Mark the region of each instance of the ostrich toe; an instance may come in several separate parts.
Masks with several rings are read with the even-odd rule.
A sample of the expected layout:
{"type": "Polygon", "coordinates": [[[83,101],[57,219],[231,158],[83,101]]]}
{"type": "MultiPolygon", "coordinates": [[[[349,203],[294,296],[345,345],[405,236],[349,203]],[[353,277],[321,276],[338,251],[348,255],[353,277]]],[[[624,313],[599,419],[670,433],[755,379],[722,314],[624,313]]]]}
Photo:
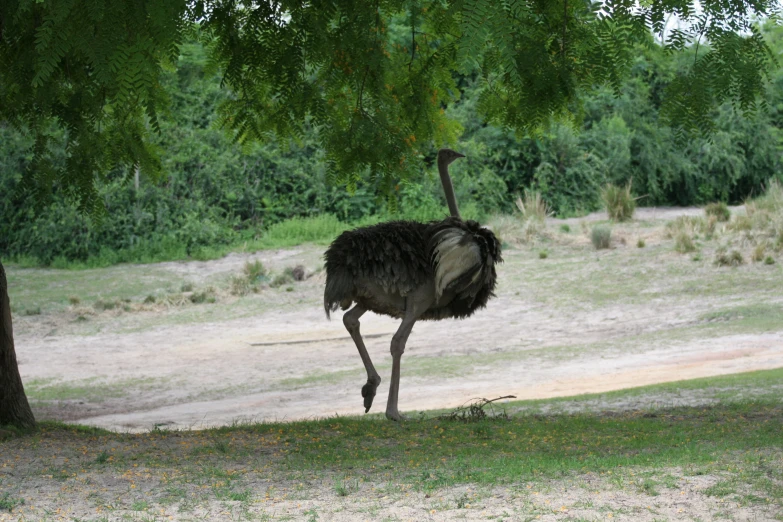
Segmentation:
{"type": "Polygon", "coordinates": [[[362,387],[361,393],[364,400],[365,414],[369,411],[372,405],[374,398],[376,394],[376,390],[380,383],[380,379],[378,376],[377,380],[369,379],[367,383],[362,387]]]}
{"type": "Polygon", "coordinates": [[[386,418],[393,421],[397,421],[397,422],[406,420],[406,417],[401,414],[395,409],[391,410],[387,409],[386,413],[385,414],[386,418]]]}

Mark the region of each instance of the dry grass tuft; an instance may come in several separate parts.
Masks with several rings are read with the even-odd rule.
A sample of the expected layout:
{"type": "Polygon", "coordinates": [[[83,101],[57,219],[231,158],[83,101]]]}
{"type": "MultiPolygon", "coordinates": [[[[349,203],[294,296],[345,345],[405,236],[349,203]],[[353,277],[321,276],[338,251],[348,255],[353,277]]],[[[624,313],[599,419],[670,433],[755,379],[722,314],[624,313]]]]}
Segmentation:
{"type": "Polygon", "coordinates": [[[706,205],[704,210],[707,217],[715,216],[717,220],[721,222],[725,222],[729,221],[731,217],[731,213],[727,205],[723,202],[717,202],[706,205]]]}
{"type": "Polygon", "coordinates": [[[544,221],[537,218],[531,219],[520,219],[518,215],[513,216],[503,215],[497,215],[492,217],[491,222],[491,228],[501,242],[517,246],[534,243],[539,240],[551,238],[544,221]]]}
{"type": "Polygon", "coordinates": [[[751,201],[746,201],[745,205],[747,217],[749,218],[753,230],[758,231],[763,238],[770,240],[772,248],[779,250],[783,249],[783,184],[776,180],[771,180],[764,195],[751,201]]]}
{"type": "Polygon", "coordinates": [[[256,293],[260,290],[260,286],[267,280],[267,270],[259,260],[253,262],[247,261],[243,268],[242,274],[237,276],[233,276],[230,281],[230,294],[237,296],[243,296],[251,293],[256,293]]]}
{"type": "Polygon", "coordinates": [[[760,262],[764,260],[767,246],[767,241],[763,241],[756,245],[751,255],[751,260],[754,262],[760,262]]]}
{"type": "Polygon", "coordinates": [[[729,253],[724,250],[719,250],[716,255],[715,264],[718,266],[728,266],[735,267],[740,265],[744,263],[744,259],[741,253],[737,250],[731,250],[729,253]]]}
{"type": "Polygon", "coordinates": [[[551,216],[552,214],[546,203],[538,191],[525,189],[524,194],[524,199],[518,196],[516,200],[516,205],[519,210],[524,221],[537,221],[543,224],[546,218],[551,216]]]}
{"type": "Polygon", "coordinates": [[[729,229],[736,231],[749,231],[753,229],[753,221],[750,216],[744,215],[746,216],[735,216],[734,220],[729,224],[729,229]]]}
{"type": "Polygon", "coordinates": [[[675,239],[675,250],[681,254],[693,252],[697,250],[696,246],[691,235],[684,231],[677,232],[675,239]]]}
{"type": "Polygon", "coordinates": [[[636,205],[636,201],[631,194],[631,180],[623,187],[619,187],[612,184],[607,184],[601,191],[601,197],[608,215],[613,221],[621,222],[631,220],[635,211],[636,205]]]}
{"type": "Polygon", "coordinates": [[[611,228],[606,225],[597,225],[592,228],[591,235],[591,242],[596,249],[609,249],[611,242],[611,228]]]}
{"type": "Polygon", "coordinates": [[[665,225],[665,237],[669,239],[675,239],[679,234],[684,233],[691,237],[693,237],[698,234],[708,232],[710,226],[704,218],[697,216],[680,216],[665,225]]]}

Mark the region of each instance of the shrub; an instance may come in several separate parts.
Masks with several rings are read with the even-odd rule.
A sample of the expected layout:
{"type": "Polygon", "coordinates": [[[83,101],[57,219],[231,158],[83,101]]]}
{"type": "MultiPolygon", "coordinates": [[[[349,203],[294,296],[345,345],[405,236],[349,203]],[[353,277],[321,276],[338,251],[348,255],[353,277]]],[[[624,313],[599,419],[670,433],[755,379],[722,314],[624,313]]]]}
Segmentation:
{"type": "Polygon", "coordinates": [[[703,228],[705,236],[705,239],[710,240],[715,236],[718,219],[714,216],[709,216],[704,227],[703,228]]]}
{"type": "Polygon", "coordinates": [[[640,248],[644,248],[646,245],[644,238],[639,238],[637,242],[637,247],[640,248]]]}
{"type": "Polygon", "coordinates": [[[601,199],[610,219],[620,222],[627,221],[632,219],[636,206],[636,202],[631,193],[631,180],[623,187],[619,187],[610,183],[605,186],[601,191],[601,199]]]}
{"type": "Polygon", "coordinates": [[[740,265],[744,263],[744,259],[740,252],[736,250],[732,250],[731,252],[719,251],[716,256],[715,264],[718,266],[730,266],[735,267],[740,265]]]}
{"type": "Polygon", "coordinates": [[[541,259],[545,259],[548,257],[548,253],[546,250],[543,250],[539,251],[539,258],[541,259]]]}
{"type": "Polygon", "coordinates": [[[244,266],[241,275],[233,276],[230,281],[230,293],[239,296],[244,296],[251,292],[258,292],[260,284],[268,280],[268,272],[259,259],[253,262],[247,261],[244,266]]]}
{"type": "Polygon", "coordinates": [[[685,231],[680,231],[675,238],[675,250],[680,253],[687,253],[695,251],[696,247],[691,236],[685,231]]]}
{"type": "Polygon", "coordinates": [[[726,203],[722,202],[714,202],[706,205],[705,209],[705,213],[707,217],[711,216],[715,216],[718,221],[725,222],[730,220],[731,213],[726,203]]]}
{"type": "Polygon", "coordinates": [[[756,245],[751,255],[751,260],[754,262],[761,262],[765,257],[765,253],[767,245],[765,241],[756,245]]]}
{"type": "Polygon", "coordinates": [[[560,227],[560,231],[564,233],[569,233],[570,231],[571,230],[569,225],[567,224],[562,224],[560,227]]]}
{"type": "Polygon", "coordinates": [[[209,286],[206,290],[199,292],[195,292],[190,295],[189,299],[193,304],[212,303],[216,302],[215,289],[209,286]]]}
{"type": "Polygon", "coordinates": [[[597,249],[606,249],[610,247],[611,235],[611,228],[606,225],[597,225],[592,228],[591,235],[591,241],[593,245],[597,249]]]}
{"type": "Polygon", "coordinates": [[[252,262],[248,261],[244,264],[243,272],[247,280],[251,284],[258,283],[265,279],[267,274],[266,268],[265,268],[260,260],[257,260],[252,262]]]}
{"type": "Polygon", "coordinates": [[[549,217],[551,213],[546,203],[542,198],[541,193],[538,191],[525,189],[524,194],[524,199],[518,196],[516,200],[516,205],[522,215],[524,221],[533,220],[538,221],[543,223],[547,217],[549,217]]]}
{"type": "Polygon", "coordinates": [[[768,265],[776,264],[775,263],[775,261],[773,257],[771,256],[766,256],[765,260],[764,258],[764,263],[768,265]]]}
{"type": "Polygon", "coordinates": [[[119,306],[120,303],[117,301],[106,301],[99,299],[94,304],[94,308],[98,311],[108,310],[112,310],[119,306]]]}
{"type": "Polygon", "coordinates": [[[289,284],[294,281],[294,280],[290,271],[284,271],[284,272],[274,277],[270,283],[271,288],[276,288],[285,285],[289,284]]]}
{"type": "Polygon", "coordinates": [[[748,216],[736,216],[734,220],[730,224],[730,228],[736,231],[748,231],[753,228],[753,224],[752,219],[748,216]]]}

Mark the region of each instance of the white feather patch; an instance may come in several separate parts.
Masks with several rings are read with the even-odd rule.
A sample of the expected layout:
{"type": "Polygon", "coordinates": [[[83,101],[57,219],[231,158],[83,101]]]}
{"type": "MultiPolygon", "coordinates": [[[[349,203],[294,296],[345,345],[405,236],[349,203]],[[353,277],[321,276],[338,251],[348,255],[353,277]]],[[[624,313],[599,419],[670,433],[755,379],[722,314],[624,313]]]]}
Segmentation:
{"type": "MultiPolygon", "coordinates": [[[[467,233],[459,228],[450,228],[440,233],[440,239],[434,249],[434,260],[436,264],[435,285],[436,299],[440,299],[445,289],[454,281],[481,262],[480,247],[473,241],[467,241],[460,245],[467,233]]],[[[481,274],[478,270],[470,283],[475,281],[481,274]]]]}

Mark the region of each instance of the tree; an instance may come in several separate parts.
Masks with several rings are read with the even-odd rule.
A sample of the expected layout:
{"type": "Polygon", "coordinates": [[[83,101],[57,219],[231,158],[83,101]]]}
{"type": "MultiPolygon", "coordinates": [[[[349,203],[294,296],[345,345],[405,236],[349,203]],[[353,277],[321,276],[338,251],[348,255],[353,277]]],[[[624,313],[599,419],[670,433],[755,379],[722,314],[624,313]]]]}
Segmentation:
{"type": "Polygon", "coordinates": [[[6,275],[2,264],[0,264],[0,425],[13,424],[22,427],[32,427],[35,423],[34,417],[24,392],[22,381],[18,369],[14,347],[10,303],[8,297],[6,275]]]}
{"type": "Polygon", "coordinates": [[[187,35],[198,34],[209,45],[211,60],[233,95],[222,104],[219,123],[239,141],[258,140],[273,134],[283,139],[298,139],[306,126],[315,128],[333,180],[350,187],[367,177],[388,190],[420,171],[431,145],[453,141],[461,130],[447,115],[443,108],[460,95],[455,80],[459,75],[479,78],[479,110],[485,119],[526,133],[546,125],[554,118],[579,117],[582,93],[606,83],[618,91],[637,45],[657,45],[648,37],[652,31],[668,51],[675,52],[710,41],[709,49],[699,54],[669,87],[662,110],[672,124],[686,132],[711,128],[711,110],[729,99],[745,110],[752,110],[765,83],[772,55],[753,21],[775,14],[776,3],[768,0],[623,0],[599,2],[556,0],[376,0],[370,3],[353,0],[267,0],[89,0],[5,0],[0,8],[0,121],[29,133],[33,140],[32,157],[22,185],[43,201],[54,187],[72,195],[84,212],[99,214],[102,208],[93,181],[119,168],[131,178],[137,166],[152,179],[161,173],[160,154],[148,136],[160,130],[156,115],[165,109],[167,94],[160,80],[162,69],[174,66],[178,50],[187,35]],[[67,160],[61,168],[52,160],[52,142],[63,135],[67,160]],[[672,14],[679,23],[676,29],[666,28],[672,14]]]}

